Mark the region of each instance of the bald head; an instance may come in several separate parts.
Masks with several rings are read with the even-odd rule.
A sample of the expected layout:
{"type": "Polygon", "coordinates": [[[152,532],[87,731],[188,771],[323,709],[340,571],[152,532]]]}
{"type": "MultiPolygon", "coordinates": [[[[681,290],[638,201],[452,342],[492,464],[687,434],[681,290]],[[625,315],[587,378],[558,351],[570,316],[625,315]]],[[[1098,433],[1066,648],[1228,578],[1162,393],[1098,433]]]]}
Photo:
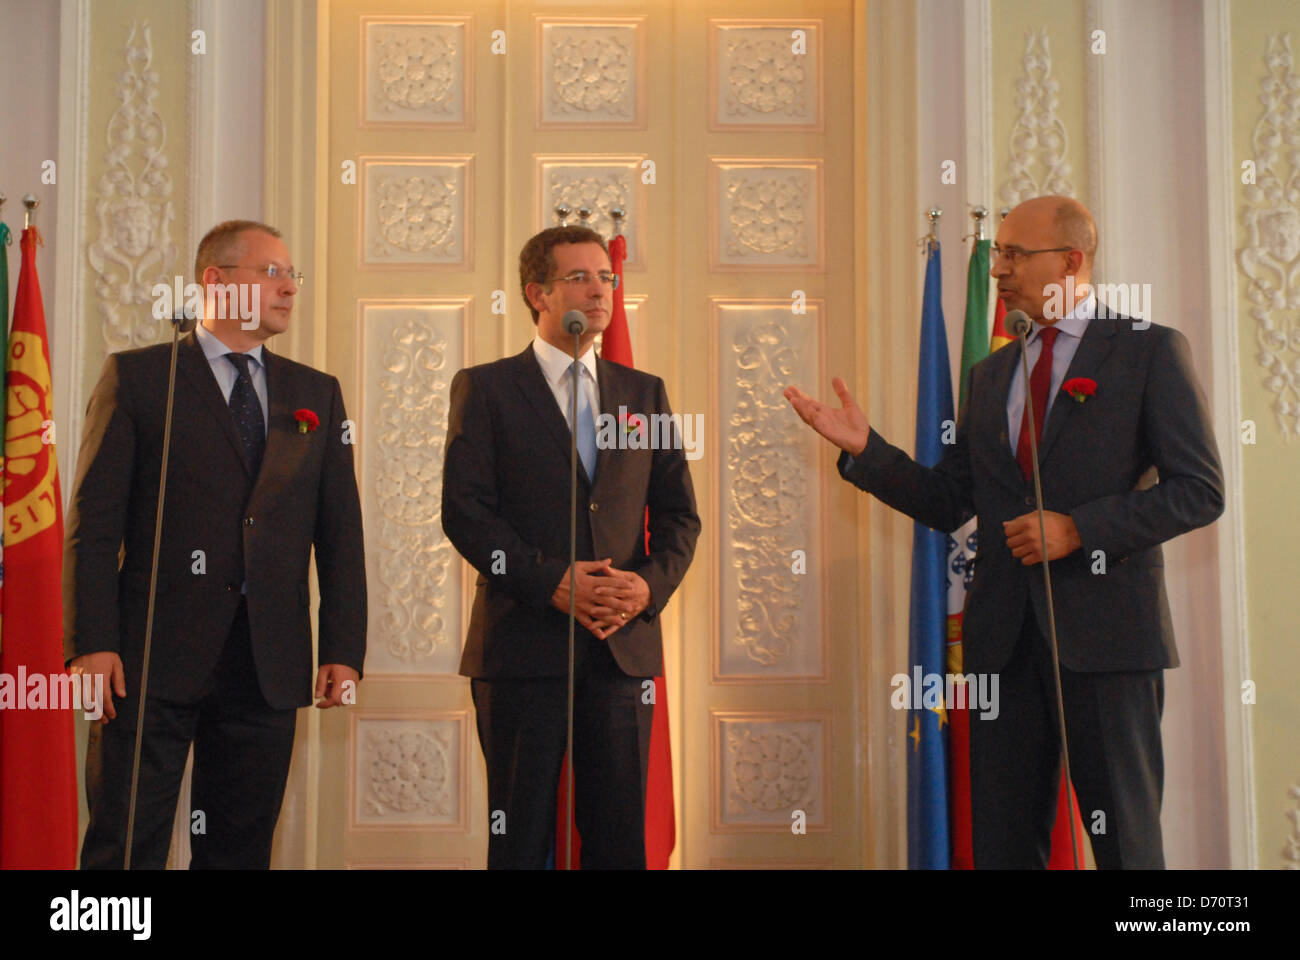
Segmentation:
{"type": "Polygon", "coordinates": [[[1044,319],[1045,305],[1063,290],[1081,300],[1087,297],[1098,236],[1091,215],[1077,200],[1063,196],[1045,196],[1028,200],[1015,207],[999,225],[996,245],[1008,254],[995,256],[990,273],[997,280],[999,295],[1008,310],[1022,309],[1035,319],[1044,319]]]}
{"type": "Polygon", "coordinates": [[[1050,195],[1030,199],[1021,203],[1010,212],[1004,222],[1014,222],[1012,227],[1020,227],[1041,237],[1053,247],[1065,246],[1083,252],[1083,263],[1077,275],[1086,280],[1090,275],[1097,246],[1096,228],[1090,211],[1074,198],[1056,195],[1050,195]]]}

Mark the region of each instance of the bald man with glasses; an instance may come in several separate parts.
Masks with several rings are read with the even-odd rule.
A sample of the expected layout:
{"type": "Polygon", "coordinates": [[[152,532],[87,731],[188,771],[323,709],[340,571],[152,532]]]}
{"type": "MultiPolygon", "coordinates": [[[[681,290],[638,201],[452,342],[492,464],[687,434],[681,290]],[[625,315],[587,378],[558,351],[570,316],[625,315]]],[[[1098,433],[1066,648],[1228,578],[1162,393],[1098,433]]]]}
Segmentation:
{"type": "Polygon", "coordinates": [[[1224,506],[1222,471],[1205,397],[1195,375],[1186,336],[1170,327],[1120,316],[1094,298],[1089,281],[1097,242],[1092,217],[1077,200],[1056,196],[1029,200],[1012,210],[999,227],[992,273],[1006,308],[1024,310],[1033,322],[1026,349],[1031,381],[1027,390],[1018,345],[998,350],[972,368],[954,444],[933,468],[919,464],[872,429],[842,380],[833,381],[841,408],[819,403],[792,385],[785,394],[801,418],[840,449],[840,476],[926,526],[950,533],[978,514],[980,537],[964,619],[963,672],[999,676],[999,709],[969,722],[974,856],[976,867],[1046,867],[1062,764],[1057,702],[1050,658],[1046,596],[1040,564],[1050,558],[1066,727],[1073,778],[1097,864],[1104,868],[1162,868],[1164,860],[1161,835],[1163,670],[1179,665],[1163,572],[1162,542],[1215,521],[1224,506]],[[1047,539],[1039,537],[1026,398],[1033,400],[1047,539]],[[1081,402],[1061,388],[1074,377],[1094,380],[1096,391],[1081,402]]]}

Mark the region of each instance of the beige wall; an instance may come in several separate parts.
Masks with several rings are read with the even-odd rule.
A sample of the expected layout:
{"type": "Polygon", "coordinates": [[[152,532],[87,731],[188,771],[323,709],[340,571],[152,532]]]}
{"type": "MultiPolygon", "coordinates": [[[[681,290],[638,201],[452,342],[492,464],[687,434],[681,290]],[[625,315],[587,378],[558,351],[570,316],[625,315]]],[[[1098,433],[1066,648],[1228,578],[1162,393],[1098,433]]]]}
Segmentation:
{"type": "MultiPolygon", "coordinates": [[[[1296,414],[1298,377],[1281,397],[1292,405],[1292,415],[1281,419],[1274,410],[1279,394],[1268,387],[1269,372],[1258,360],[1264,350],[1297,370],[1299,325],[1295,308],[1300,292],[1293,259],[1290,282],[1280,281],[1291,301],[1288,309],[1268,311],[1276,330],[1290,330],[1289,346],[1263,346],[1261,324],[1252,316],[1253,304],[1249,296],[1252,272],[1279,286],[1279,275],[1265,267],[1247,272],[1242,251],[1251,244],[1244,214],[1258,208],[1262,220],[1286,210],[1297,217],[1295,196],[1276,204],[1257,195],[1241,182],[1241,161],[1255,160],[1258,186],[1263,187],[1270,167],[1284,185],[1300,172],[1293,146],[1283,143],[1270,164],[1254,137],[1265,108],[1260,101],[1262,80],[1271,74],[1264,62],[1270,39],[1289,34],[1292,49],[1300,54],[1300,9],[1286,0],[1235,0],[1231,5],[1232,55],[1232,149],[1234,180],[1223,188],[1232,190],[1236,212],[1234,249],[1238,250],[1238,295],[1236,315],[1222,320],[1236,325],[1239,341],[1242,417],[1255,421],[1256,444],[1242,444],[1243,487],[1228,494],[1241,497],[1244,504],[1251,674],[1255,689],[1253,720],[1258,862],[1263,868],[1300,867],[1300,801],[1296,793],[1300,775],[1300,698],[1296,681],[1300,676],[1300,646],[1296,642],[1296,584],[1299,565],[1292,546],[1300,537],[1300,518],[1294,508],[1300,465],[1300,419],[1296,414]]],[[[1300,78],[1300,63],[1288,69],[1280,64],[1271,76],[1300,78]]],[[[1240,437],[1220,437],[1221,444],[1242,442],[1240,437]]],[[[1293,120],[1289,128],[1293,136],[1300,128],[1293,120]]]]}

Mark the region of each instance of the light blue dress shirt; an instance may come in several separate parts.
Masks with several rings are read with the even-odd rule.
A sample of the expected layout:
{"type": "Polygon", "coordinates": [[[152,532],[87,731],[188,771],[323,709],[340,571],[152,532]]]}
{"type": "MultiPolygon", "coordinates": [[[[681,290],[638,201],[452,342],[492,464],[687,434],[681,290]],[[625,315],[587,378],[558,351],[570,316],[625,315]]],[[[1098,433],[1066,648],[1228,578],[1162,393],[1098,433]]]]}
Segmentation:
{"type": "MultiPolygon", "coordinates": [[[[221,341],[200,322],[195,331],[200,345],[216,379],[224,400],[228,403],[238,376],[238,371],[234,364],[223,358],[225,354],[234,352],[221,341]]],[[[269,414],[265,368],[262,352],[264,347],[260,344],[246,354],[250,358],[249,369],[255,392],[262,408],[264,431],[269,430],[269,414]]]]}

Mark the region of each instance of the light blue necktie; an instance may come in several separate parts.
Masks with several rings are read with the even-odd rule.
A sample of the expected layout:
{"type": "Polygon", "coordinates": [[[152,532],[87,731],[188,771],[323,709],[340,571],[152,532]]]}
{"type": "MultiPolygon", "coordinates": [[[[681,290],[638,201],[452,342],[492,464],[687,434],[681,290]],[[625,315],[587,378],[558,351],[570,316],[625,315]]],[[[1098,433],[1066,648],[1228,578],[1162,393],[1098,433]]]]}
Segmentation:
{"type": "MultiPolygon", "coordinates": [[[[588,479],[594,482],[594,475],[597,453],[595,426],[587,391],[579,388],[578,393],[577,420],[577,447],[581,461],[586,471],[588,479]]],[[[574,368],[571,363],[567,370],[572,385],[574,368]]],[[[581,386],[580,378],[577,386],[581,386]]]]}

